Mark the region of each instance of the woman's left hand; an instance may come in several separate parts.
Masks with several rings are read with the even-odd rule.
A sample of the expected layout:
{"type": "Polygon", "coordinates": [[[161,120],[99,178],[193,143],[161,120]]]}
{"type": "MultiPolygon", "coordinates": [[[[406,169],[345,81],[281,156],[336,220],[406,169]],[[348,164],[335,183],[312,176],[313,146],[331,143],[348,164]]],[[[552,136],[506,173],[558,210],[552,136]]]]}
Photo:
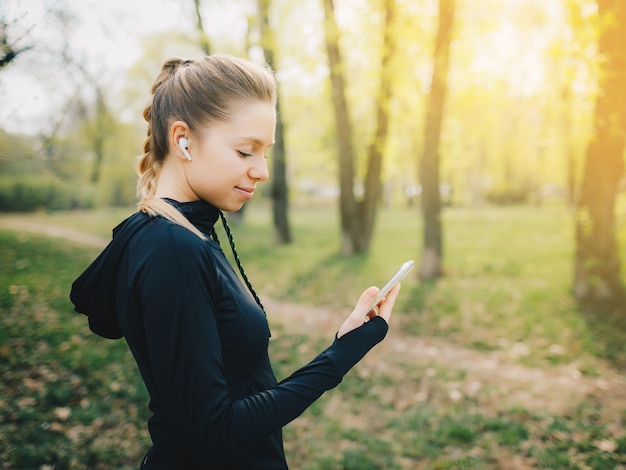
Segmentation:
{"type": "Polygon", "coordinates": [[[393,307],[398,294],[400,290],[400,283],[399,283],[391,289],[385,299],[380,302],[377,307],[368,312],[368,308],[375,299],[379,291],[378,287],[370,287],[363,292],[360,297],[355,308],[340,328],[337,334],[337,338],[340,338],[347,333],[361,326],[367,321],[374,316],[381,316],[388,323],[389,323],[393,307]]]}

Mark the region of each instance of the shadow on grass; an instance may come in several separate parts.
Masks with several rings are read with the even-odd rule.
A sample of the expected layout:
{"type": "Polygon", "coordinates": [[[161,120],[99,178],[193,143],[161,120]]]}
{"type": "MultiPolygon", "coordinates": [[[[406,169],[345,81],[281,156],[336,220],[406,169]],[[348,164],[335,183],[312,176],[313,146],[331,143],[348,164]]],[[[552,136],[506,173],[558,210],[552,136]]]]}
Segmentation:
{"type": "MultiPolygon", "coordinates": [[[[342,280],[351,278],[354,274],[363,270],[367,263],[368,259],[366,255],[358,255],[347,257],[336,253],[332,253],[327,256],[322,258],[316,263],[308,269],[297,274],[292,277],[290,282],[286,287],[286,292],[290,294],[299,291],[306,290],[306,286],[313,288],[318,285],[321,277],[326,277],[332,280],[337,289],[342,289],[342,280]]],[[[332,295],[332,293],[326,293],[326,295],[332,295]]],[[[325,294],[320,292],[320,296],[325,294]]]]}
{"type": "Polygon", "coordinates": [[[578,307],[582,317],[596,340],[597,350],[602,357],[621,370],[626,370],[626,291],[623,291],[619,296],[610,301],[594,299],[579,300],[578,307]]]}
{"type": "Polygon", "coordinates": [[[431,280],[421,280],[412,290],[408,292],[408,295],[403,305],[403,310],[411,312],[419,312],[425,310],[429,298],[433,291],[436,289],[438,280],[436,278],[431,280]]]}

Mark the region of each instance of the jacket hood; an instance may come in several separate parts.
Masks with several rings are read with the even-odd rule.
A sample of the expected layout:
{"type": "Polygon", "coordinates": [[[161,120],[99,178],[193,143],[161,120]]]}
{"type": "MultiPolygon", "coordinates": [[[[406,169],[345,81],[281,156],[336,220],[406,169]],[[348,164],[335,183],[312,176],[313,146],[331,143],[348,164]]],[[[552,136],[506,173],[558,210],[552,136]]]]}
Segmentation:
{"type": "MultiPolygon", "coordinates": [[[[103,251],[83,273],[74,282],[71,289],[70,298],[77,312],[87,315],[91,331],[105,338],[114,339],[122,338],[123,334],[117,318],[115,289],[120,262],[125,250],[133,236],[153,218],[142,212],[137,212],[126,219],[113,229],[113,236],[111,241],[103,251]]],[[[213,230],[213,226],[220,214],[218,209],[204,201],[195,201],[181,203],[171,199],[163,199],[181,212],[192,224],[205,233],[210,234],[213,230]]]]}
{"type": "Polygon", "coordinates": [[[93,262],[72,284],[70,298],[77,312],[88,315],[90,330],[103,337],[111,339],[117,339],[123,336],[117,317],[115,306],[115,289],[120,260],[132,236],[150,221],[150,216],[141,212],[137,212],[122,222],[113,229],[113,237],[111,241],[98,257],[93,262]]]}

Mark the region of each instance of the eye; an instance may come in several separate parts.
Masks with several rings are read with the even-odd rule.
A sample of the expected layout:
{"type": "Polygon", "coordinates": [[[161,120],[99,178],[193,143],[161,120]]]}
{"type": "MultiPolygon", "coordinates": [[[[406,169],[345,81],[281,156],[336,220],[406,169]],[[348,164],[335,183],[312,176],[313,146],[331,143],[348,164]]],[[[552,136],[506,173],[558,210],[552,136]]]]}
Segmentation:
{"type": "Polygon", "coordinates": [[[239,153],[241,157],[251,157],[254,155],[251,153],[249,153],[241,151],[238,150],[237,152],[239,153]]]}

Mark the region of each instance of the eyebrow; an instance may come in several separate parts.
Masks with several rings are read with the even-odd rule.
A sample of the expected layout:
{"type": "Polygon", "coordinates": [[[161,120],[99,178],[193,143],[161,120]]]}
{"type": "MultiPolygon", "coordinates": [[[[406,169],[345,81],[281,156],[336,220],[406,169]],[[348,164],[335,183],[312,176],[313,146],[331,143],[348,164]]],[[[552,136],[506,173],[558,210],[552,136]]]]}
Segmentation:
{"type": "MultiPolygon", "coordinates": [[[[239,139],[243,140],[250,141],[258,145],[267,145],[265,142],[258,138],[254,137],[242,137],[239,139]]],[[[275,140],[268,145],[269,148],[275,144],[275,140]]]]}

